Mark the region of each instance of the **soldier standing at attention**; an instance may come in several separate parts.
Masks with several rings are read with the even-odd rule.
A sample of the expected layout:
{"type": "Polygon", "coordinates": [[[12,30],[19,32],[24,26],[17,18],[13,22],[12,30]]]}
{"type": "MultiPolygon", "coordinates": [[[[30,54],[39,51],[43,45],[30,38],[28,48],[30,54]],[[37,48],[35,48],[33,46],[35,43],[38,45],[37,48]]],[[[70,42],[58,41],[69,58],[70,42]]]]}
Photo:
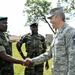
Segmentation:
{"type": "Polygon", "coordinates": [[[75,29],[69,26],[65,21],[65,15],[62,7],[56,7],[58,8],[51,9],[50,14],[51,15],[47,18],[50,19],[50,23],[52,24],[53,28],[58,29],[58,31],[54,40],[52,44],[51,45],[49,50],[43,54],[37,57],[31,59],[29,58],[26,59],[26,63],[24,63],[28,66],[33,65],[31,64],[36,65],[42,63],[45,61],[46,61],[51,58],[53,58],[52,74],[53,75],[75,75],[75,29]]]}
{"type": "Polygon", "coordinates": [[[0,75],[14,75],[14,73],[13,64],[11,63],[15,63],[19,64],[24,65],[24,61],[20,60],[16,58],[12,57],[11,44],[9,39],[6,33],[5,33],[7,30],[7,19],[9,18],[5,17],[0,17],[0,75]]]}
{"type": "MultiPolygon", "coordinates": [[[[37,56],[45,52],[47,47],[46,48],[46,44],[45,39],[42,35],[38,34],[38,24],[36,23],[34,23],[30,25],[31,33],[29,33],[23,36],[22,37],[17,43],[17,48],[23,59],[25,59],[25,57],[23,53],[22,52],[21,47],[24,42],[25,44],[27,55],[26,57],[28,57],[32,58],[37,56]]],[[[29,67],[26,67],[24,73],[24,75],[43,75],[43,73],[44,63],[41,63],[41,64],[29,67]]],[[[45,66],[47,70],[49,68],[48,61],[47,61],[45,66]]]]}

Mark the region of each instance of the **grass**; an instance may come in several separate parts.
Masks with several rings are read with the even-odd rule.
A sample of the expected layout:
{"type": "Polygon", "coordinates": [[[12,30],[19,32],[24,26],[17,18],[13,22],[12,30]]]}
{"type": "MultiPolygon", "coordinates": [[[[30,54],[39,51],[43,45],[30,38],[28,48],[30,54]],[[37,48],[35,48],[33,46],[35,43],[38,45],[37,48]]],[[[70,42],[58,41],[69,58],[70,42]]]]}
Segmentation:
{"type": "MultiPolygon", "coordinates": [[[[24,71],[25,67],[19,64],[14,64],[14,75],[24,75],[24,71]]],[[[19,59],[22,59],[19,53],[16,48],[16,42],[15,42],[13,43],[12,44],[12,48],[13,56],[19,59]]],[[[47,71],[44,66],[44,75],[52,75],[51,72],[51,70],[52,60],[48,60],[49,64],[49,69],[47,71]]],[[[22,50],[24,50],[23,53],[26,54],[24,44],[22,47],[22,50]]],[[[45,65],[45,64],[44,63],[44,65],[45,65]]]]}

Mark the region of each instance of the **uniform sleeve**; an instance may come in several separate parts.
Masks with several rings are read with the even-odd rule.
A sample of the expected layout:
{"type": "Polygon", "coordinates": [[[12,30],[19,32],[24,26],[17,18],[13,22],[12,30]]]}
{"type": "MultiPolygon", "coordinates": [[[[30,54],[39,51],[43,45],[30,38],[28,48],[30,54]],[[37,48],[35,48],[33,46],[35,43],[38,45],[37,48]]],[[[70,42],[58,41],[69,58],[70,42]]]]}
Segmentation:
{"type": "Polygon", "coordinates": [[[33,58],[32,59],[32,63],[33,61],[34,65],[42,63],[46,61],[51,58],[52,58],[52,47],[50,47],[50,49],[45,52],[45,53],[40,55],[40,56],[33,58]]]}
{"type": "MultiPolygon", "coordinates": [[[[75,31],[72,36],[72,33],[71,36],[69,32],[69,37],[67,37],[67,42],[68,40],[67,44],[68,44],[67,48],[68,48],[67,54],[68,58],[67,56],[68,60],[68,75],[75,75],[75,31]]],[[[72,31],[71,30],[71,32],[72,32],[72,31]]]]}
{"type": "Polygon", "coordinates": [[[0,52],[3,51],[5,51],[5,49],[3,45],[2,46],[2,42],[0,38],[0,52]]]}

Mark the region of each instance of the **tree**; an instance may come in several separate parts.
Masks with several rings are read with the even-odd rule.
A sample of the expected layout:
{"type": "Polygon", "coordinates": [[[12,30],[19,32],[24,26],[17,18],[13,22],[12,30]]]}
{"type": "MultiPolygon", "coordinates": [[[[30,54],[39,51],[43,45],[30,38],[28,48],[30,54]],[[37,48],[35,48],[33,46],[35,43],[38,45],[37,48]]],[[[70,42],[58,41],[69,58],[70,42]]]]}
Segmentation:
{"type": "MultiPolygon", "coordinates": [[[[51,7],[52,9],[51,2],[49,2],[46,0],[27,0],[25,4],[24,14],[25,13],[27,13],[28,17],[28,19],[26,25],[28,25],[32,23],[33,22],[37,22],[38,21],[39,23],[39,19],[40,20],[47,23],[55,35],[55,32],[52,28],[48,22],[46,18],[46,15],[49,14],[51,7]]],[[[57,4],[55,5],[60,6],[62,6],[64,10],[66,13],[66,18],[67,20],[71,18],[75,17],[75,0],[58,0],[57,4]]]]}
{"type": "Polygon", "coordinates": [[[39,18],[44,19],[42,18],[46,15],[44,14],[48,14],[48,11],[50,7],[51,3],[46,1],[47,0],[27,0],[25,4],[25,8],[24,12],[27,12],[28,16],[28,23],[31,22],[37,21],[39,18]]]}
{"type": "Polygon", "coordinates": [[[75,0],[58,0],[57,6],[62,6],[63,7],[65,12],[66,12],[67,17],[66,18],[67,20],[72,18],[75,17],[75,0]]]}
{"type": "Polygon", "coordinates": [[[54,34],[55,32],[54,31],[48,22],[46,18],[46,14],[47,16],[49,14],[49,10],[53,7],[51,7],[51,2],[49,2],[45,0],[27,0],[25,4],[24,14],[26,12],[28,15],[28,19],[26,25],[28,25],[32,23],[33,22],[37,22],[38,21],[39,23],[39,20],[43,21],[47,23],[48,23],[49,26],[53,32],[54,34]]]}

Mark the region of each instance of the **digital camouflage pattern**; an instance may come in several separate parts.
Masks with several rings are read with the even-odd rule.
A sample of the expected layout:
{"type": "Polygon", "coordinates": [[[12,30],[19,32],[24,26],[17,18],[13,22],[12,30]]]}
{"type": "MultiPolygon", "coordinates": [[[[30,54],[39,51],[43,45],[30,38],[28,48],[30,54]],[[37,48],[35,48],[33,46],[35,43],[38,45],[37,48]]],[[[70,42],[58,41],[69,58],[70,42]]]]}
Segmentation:
{"type": "Polygon", "coordinates": [[[32,60],[34,63],[34,65],[37,64],[41,63],[53,57],[53,62],[52,71],[52,75],[75,75],[75,29],[71,27],[66,24],[62,26],[62,27],[58,32],[53,43],[51,45],[49,50],[46,50],[48,51],[43,54],[37,57],[32,59],[32,60]]]}
{"type": "MultiPolygon", "coordinates": [[[[6,33],[2,33],[1,35],[0,33],[0,53],[2,51],[6,51],[7,54],[12,55],[12,45],[7,34],[6,33]]],[[[14,75],[14,73],[13,64],[3,60],[4,59],[0,58],[0,75],[14,75]]]]}
{"type": "MultiPolygon", "coordinates": [[[[32,58],[37,56],[45,52],[46,51],[46,47],[45,38],[41,35],[39,34],[35,35],[31,35],[30,33],[28,34],[23,36],[18,43],[18,44],[21,48],[21,46],[24,42],[25,44],[27,54],[27,58],[28,57],[32,58]]],[[[43,71],[44,63],[34,66],[25,68],[25,75],[43,75],[43,71]]]]}

